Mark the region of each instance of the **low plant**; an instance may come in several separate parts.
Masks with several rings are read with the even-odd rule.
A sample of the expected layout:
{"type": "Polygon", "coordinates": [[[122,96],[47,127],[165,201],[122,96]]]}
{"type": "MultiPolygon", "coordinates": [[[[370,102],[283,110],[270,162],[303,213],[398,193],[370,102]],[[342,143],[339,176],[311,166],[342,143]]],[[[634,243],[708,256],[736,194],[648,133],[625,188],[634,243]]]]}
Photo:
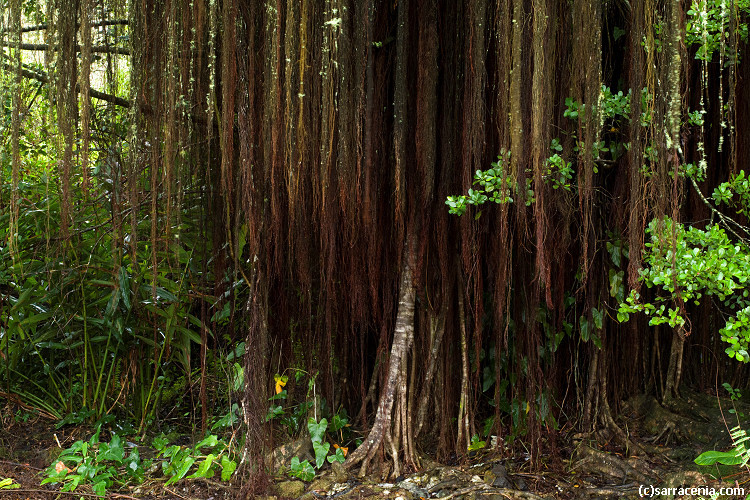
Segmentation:
{"type": "MultiPolygon", "coordinates": [[[[109,443],[100,441],[101,424],[93,435],[88,441],[79,440],[64,451],[44,472],[45,477],[40,484],[55,484],[62,483],[61,492],[74,492],[79,486],[90,485],[95,494],[103,496],[115,485],[138,484],[142,482],[146,473],[155,460],[142,460],[137,446],[125,446],[119,434],[113,433],[109,443]]],[[[166,438],[162,436],[155,438],[152,443],[156,453],[156,460],[160,460],[163,474],[167,477],[166,486],[184,478],[212,478],[219,470],[222,481],[228,481],[237,467],[236,461],[232,458],[229,445],[215,435],[210,435],[192,447],[173,445],[169,446],[166,438]]]]}
{"type": "Polygon", "coordinates": [[[733,388],[729,383],[721,384],[729,394],[732,404],[732,408],[728,411],[737,418],[738,424],[730,430],[730,436],[732,440],[733,446],[731,450],[723,452],[714,450],[707,451],[701,454],[694,460],[697,465],[708,466],[719,464],[730,466],[738,465],[747,468],[750,461],[750,450],[747,446],[746,443],[750,438],[740,423],[745,420],[745,414],[737,409],[736,402],[740,400],[742,396],[741,392],[737,389],[733,388]]]}
{"type": "Polygon", "coordinates": [[[477,451],[486,447],[486,441],[480,439],[480,437],[478,434],[474,434],[471,439],[471,442],[468,447],[468,451],[477,451]]]}
{"type": "MultiPolygon", "coordinates": [[[[326,462],[331,463],[335,462],[344,463],[348,449],[334,444],[335,451],[331,451],[331,443],[324,440],[329,424],[326,418],[317,421],[313,418],[309,418],[307,424],[313,446],[313,450],[315,455],[314,466],[307,460],[300,461],[299,457],[293,457],[291,461],[289,475],[307,481],[311,481],[315,476],[316,470],[321,468],[326,462]]],[[[342,427],[337,429],[336,426],[331,426],[331,431],[335,432],[340,430],[348,423],[344,420],[338,419],[342,427]]]]}
{"type": "Polygon", "coordinates": [[[168,478],[165,484],[169,485],[184,478],[211,478],[219,471],[222,481],[228,481],[237,467],[237,462],[232,458],[229,445],[212,433],[193,447],[174,445],[168,445],[168,440],[163,437],[158,437],[153,440],[152,445],[157,451],[157,458],[162,458],[162,469],[164,476],[168,478]],[[188,474],[197,463],[197,467],[192,474],[188,474]]]}
{"type": "Polygon", "coordinates": [[[41,484],[51,484],[63,483],[61,491],[72,492],[81,485],[90,484],[95,494],[102,496],[116,483],[115,478],[122,477],[120,470],[124,468],[126,474],[125,478],[139,482],[143,479],[144,467],[150,467],[150,461],[142,461],[136,447],[127,452],[119,435],[113,434],[109,443],[100,442],[101,424],[88,441],[78,440],[70,447],[62,452],[58,459],[45,470],[46,478],[42,480],[41,484]]]}
{"type": "Polygon", "coordinates": [[[301,384],[307,376],[307,389],[304,401],[297,403],[291,402],[286,386],[289,382],[289,375],[277,373],[274,377],[274,394],[268,399],[271,403],[266,417],[266,421],[277,421],[293,436],[301,431],[301,423],[305,421],[312,443],[315,458],[312,463],[307,459],[302,460],[298,457],[292,457],[290,464],[289,475],[309,482],[315,477],[316,471],[328,463],[345,461],[348,448],[341,445],[349,440],[349,419],[344,409],[332,414],[324,399],[318,400],[315,383],[318,373],[312,375],[303,370],[291,369],[294,373],[295,383],[301,384]],[[336,439],[326,441],[327,433],[336,439]],[[315,416],[307,416],[312,409],[315,416]]]}
{"type": "Polygon", "coordinates": [[[20,488],[20,485],[11,478],[3,478],[1,479],[0,480],[0,489],[16,489],[20,488]]]}

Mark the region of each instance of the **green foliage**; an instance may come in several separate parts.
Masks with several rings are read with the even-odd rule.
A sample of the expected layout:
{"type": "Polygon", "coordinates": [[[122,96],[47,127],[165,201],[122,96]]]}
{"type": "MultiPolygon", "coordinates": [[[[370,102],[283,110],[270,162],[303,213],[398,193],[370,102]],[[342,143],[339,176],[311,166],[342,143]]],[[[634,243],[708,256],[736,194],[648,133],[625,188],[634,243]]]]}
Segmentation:
{"type": "Polygon", "coordinates": [[[552,185],[553,189],[558,189],[560,188],[569,191],[573,188],[571,182],[575,172],[570,162],[567,162],[559,153],[563,149],[558,139],[553,139],[551,147],[554,152],[546,161],[545,179],[552,185]]]}
{"type": "MultiPolygon", "coordinates": [[[[697,45],[696,59],[711,61],[715,52],[723,48],[728,58],[728,64],[737,59],[738,55],[734,53],[734,48],[728,42],[732,19],[741,19],[750,13],[750,0],[737,0],[730,2],[723,0],[693,0],[687,14],[685,40],[688,46],[697,45]]],[[[745,43],[748,39],[748,27],[746,22],[736,22],[735,34],[745,43]]]]}
{"type": "Polygon", "coordinates": [[[694,460],[697,465],[713,465],[717,463],[725,465],[733,465],[746,466],[750,460],[750,450],[747,448],[746,443],[750,437],[744,429],[739,425],[730,430],[730,435],[734,445],[733,449],[727,452],[722,452],[710,450],[703,453],[694,460]]]}
{"type": "Polygon", "coordinates": [[[728,205],[739,213],[746,216],[750,215],[750,180],[742,169],[736,175],[732,175],[729,181],[722,183],[714,189],[712,197],[717,206],[724,204],[728,205]]]}
{"type": "Polygon", "coordinates": [[[20,484],[16,483],[12,478],[4,478],[0,479],[0,489],[8,490],[12,489],[16,489],[20,488],[20,484]]]}
{"type": "Polygon", "coordinates": [[[729,356],[745,362],[750,361],[750,302],[747,289],[750,278],[750,253],[746,247],[735,244],[718,224],[710,225],[704,230],[675,223],[669,218],[651,221],[648,230],[651,239],[645,246],[644,261],[646,265],[641,272],[641,280],[650,288],[654,288],[661,292],[651,301],[643,301],[638,293],[632,291],[625,301],[620,305],[617,316],[619,321],[627,321],[632,313],[643,312],[650,317],[649,324],[656,325],[665,323],[674,328],[683,327],[686,323],[682,304],[689,302],[697,304],[706,296],[717,300],[725,306],[728,319],[720,332],[722,339],[730,345],[725,350],[729,356]]]}
{"type": "MultiPolygon", "coordinates": [[[[10,210],[0,210],[0,283],[4,307],[0,307],[0,350],[5,356],[0,365],[0,376],[6,389],[55,419],[64,419],[61,425],[96,422],[110,412],[145,427],[155,419],[158,405],[194,405],[183,397],[201,359],[196,354],[203,328],[218,350],[232,345],[226,333],[237,302],[248,289],[229,272],[217,277],[202,264],[210,259],[211,231],[206,232],[202,205],[200,177],[181,179],[181,201],[169,220],[160,216],[157,250],[144,238],[150,231],[149,203],[130,207],[125,186],[130,150],[126,140],[131,113],[111,106],[92,106],[92,123],[96,123],[87,167],[77,165],[69,179],[71,188],[70,241],[60,238],[61,180],[57,170],[59,147],[55,126],[55,107],[49,98],[48,86],[24,80],[18,90],[26,104],[19,144],[23,161],[21,180],[16,187],[10,184],[10,139],[0,144],[0,172],[2,176],[0,199],[11,200],[11,189],[17,188],[19,213],[17,233],[10,235],[10,210]],[[227,291],[220,297],[207,296],[206,282],[227,291]],[[202,315],[196,289],[208,304],[202,315]],[[140,239],[136,249],[130,248],[136,233],[140,239]],[[81,189],[84,173],[88,179],[87,190],[81,189]],[[17,246],[7,245],[15,239],[17,246]]],[[[215,353],[208,351],[210,368],[227,375],[228,385],[208,388],[231,414],[222,424],[231,425],[237,421],[229,395],[242,385],[239,359],[212,359],[215,353]]],[[[10,130],[11,92],[0,98],[0,125],[10,130]]]]}
{"type": "Polygon", "coordinates": [[[269,407],[266,417],[266,422],[276,420],[284,426],[290,436],[296,435],[302,428],[302,426],[306,421],[308,411],[315,405],[313,395],[315,388],[315,380],[317,377],[317,373],[311,376],[303,370],[294,370],[295,382],[301,383],[306,375],[308,377],[307,390],[304,400],[298,403],[293,404],[288,400],[289,396],[287,389],[283,389],[288,382],[289,378],[287,375],[276,374],[274,378],[276,382],[275,389],[275,393],[269,399],[272,403],[269,407]]]}
{"type": "Polygon", "coordinates": [[[126,478],[139,482],[143,479],[144,467],[150,466],[150,462],[141,460],[136,447],[127,454],[119,434],[113,434],[109,443],[100,441],[101,426],[99,426],[91,438],[87,441],[78,440],[69,448],[63,451],[56,461],[47,468],[44,473],[46,477],[41,484],[54,483],[62,483],[61,491],[73,492],[79,486],[89,484],[97,495],[104,496],[108,490],[117,482],[123,483],[122,479],[126,478]],[[119,474],[124,471],[124,475],[119,474]]]}
{"type": "Polygon", "coordinates": [[[300,432],[301,422],[306,422],[306,426],[312,442],[313,450],[315,456],[313,465],[307,460],[300,460],[298,456],[291,459],[289,475],[309,482],[315,477],[316,471],[327,463],[344,462],[348,448],[343,448],[338,444],[332,444],[335,451],[331,451],[331,441],[326,439],[329,433],[336,438],[338,442],[343,444],[349,440],[349,419],[345,410],[341,410],[333,414],[326,408],[325,401],[321,400],[319,405],[321,414],[327,414],[331,417],[321,416],[320,420],[306,416],[316,405],[315,386],[317,373],[311,375],[306,371],[298,369],[288,369],[294,373],[294,383],[304,385],[306,379],[306,392],[304,400],[298,403],[292,403],[288,392],[285,388],[290,381],[289,376],[285,374],[274,374],[275,394],[270,397],[271,404],[266,417],[266,421],[277,421],[286,429],[291,437],[300,432]]]}
{"type": "MultiPolygon", "coordinates": [[[[445,202],[451,214],[463,215],[470,205],[478,206],[490,201],[500,204],[513,203],[515,198],[522,199],[527,206],[535,203],[535,197],[531,172],[527,171],[526,185],[522,187],[516,179],[512,178],[507,167],[510,157],[510,152],[502,150],[496,162],[491,163],[491,169],[476,171],[473,178],[472,187],[466,195],[449,195],[445,202]]],[[[559,189],[570,192],[574,192],[575,163],[564,153],[562,144],[559,138],[554,138],[550,144],[551,155],[545,160],[543,178],[555,190],[559,189]]],[[[614,94],[608,86],[602,85],[599,102],[602,124],[605,130],[616,133],[624,120],[629,120],[630,106],[630,92],[624,94],[621,90],[614,94]]],[[[576,141],[573,150],[576,158],[588,151],[594,161],[614,161],[621,156],[625,147],[620,141],[611,139],[594,142],[589,149],[580,141],[576,141]],[[605,158],[608,154],[612,159],[605,158]]],[[[565,101],[564,116],[573,121],[578,121],[586,107],[569,96],[565,101]]],[[[650,120],[648,106],[644,106],[644,111],[641,118],[642,123],[650,120]]],[[[644,89],[641,96],[645,103],[653,97],[644,89]]],[[[598,174],[598,167],[594,165],[594,172],[598,174]]],[[[475,217],[479,217],[482,212],[478,212],[475,217]]]]}
{"type": "MultiPolygon", "coordinates": [[[[343,463],[345,460],[345,452],[343,448],[335,445],[335,452],[329,454],[331,443],[324,440],[329,426],[327,419],[323,417],[319,422],[313,418],[309,418],[307,424],[313,447],[315,458],[314,466],[307,460],[300,461],[299,457],[294,457],[291,459],[289,475],[306,481],[310,481],[315,477],[316,469],[320,469],[326,462],[331,463],[336,462],[343,463]]],[[[342,427],[346,425],[346,421],[339,416],[339,423],[342,427]]],[[[332,426],[331,430],[335,431],[332,426]]]]}
{"type": "Polygon", "coordinates": [[[486,447],[486,441],[480,439],[479,435],[475,434],[471,437],[471,442],[468,447],[468,451],[476,451],[482,449],[486,447]]]}
{"type": "Polygon", "coordinates": [[[688,111],[687,114],[688,117],[687,124],[691,126],[702,126],[704,123],[704,117],[703,115],[707,112],[704,110],[697,110],[693,111],[688,111]]]}
{"type": "Polygon", "coordinates": [[[291,460],[291,468],[289,472],[290,476],[299,478],[305,481],[312,481],[315,476],[315,471],[311,464],[310,464],[308,460],[300,461],[299,457],[293,457],[291,460]]]}
{"type": "Polygon", "coordinates": [[[222,481],[228,481],[238,466],[232,455],[229,445],[212,433],[192,447],[176,445],[168,445],[168,440],[163,436],[154,439],[152,445],[157,451],[156,457],[163,459],[161,463],[162,471],[167,480],[165,484],[169,485],[184,478],[212,478],[219,470],[222,481]],[[191,470],[195,471],[188,475],[191,470]]]}
{"type": "Polygon", "coordinates": [[[491,164],[491,168],[485,171],[478,170],[475,172],[473,184],[478,187],[474,189],[469,189],[468,195],[448,196],[446,203],[451,214],[464,215],[468,205],[481,205],[489,200],[499,204],[513,202],[512,194],[517,190],[517,182],[508,175],[506,166],[511,153],[502,151],[495,162],[491,164]]]}
{"type": "MultiPolygon", "coordinates": [[[[62,483],[61,491],[73,492],[81,485],[90,485],[96,494],[102,496],[115,485],[137,484],[142,482],[153,461],[142,459],[137,446],[131,443],[124,443],[119,434],[113,432],[109,443],[100,441],[101,424],[88,441],[79,440],[63,452],[44,472],[46,477],[41,484],[55,484],[62,483]]],[[[153,440],[152,445],[156,452],[156,461],[160,459],[167,486],[183,478],[210,478],[220,469],[222,481],[228,481],[238,465],[231,455],[229,446],[215,435],[210,435],[193,447],[167,446],[168,440],[163,437],[158,437],[153,440]],[[197,467],[191,475],[187,475],[197,462],[197,467]],[[210,451],[207,455],[202,454],[205,448],[210,451]]]]}

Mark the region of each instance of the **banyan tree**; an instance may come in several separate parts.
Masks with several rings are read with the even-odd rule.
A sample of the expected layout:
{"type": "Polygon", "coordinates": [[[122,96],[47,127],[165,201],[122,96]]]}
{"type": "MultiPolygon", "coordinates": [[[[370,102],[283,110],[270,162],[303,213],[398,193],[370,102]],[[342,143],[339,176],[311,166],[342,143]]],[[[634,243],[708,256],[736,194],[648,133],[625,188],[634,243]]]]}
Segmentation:
{"type": "MultiPolygon", "coordinates": [[[[245,341],[243,410],[249,471],[262,472],[275,435],[266,419],[275,374],[289,367],[316,374],[316,392],[330,408],[346,408],[364,439],[348,456],[347,467],[379,468],[393,475],[420,467],[421,452],[464,455],[474,435],[495,436],[497,449],[512,448],[508,435],[524,441],[535,464],[545,450],[555,450],[562,422],[584,432],[606,429],[621,447],[638,449],[616,421],[621,402],[637,393],[653,394],[663,402],[679,397],[681,384],[699,386],[718,372],[741,385],[747,371],[725,356],[707,356],[705,350],[724,351],[711,305],[679,304],[692,323],[678,328],[649,326],[642,316],[618,323],[617,308],[632,289],[649,296],[639,277],[648,224],[653,220],[706,221],[713,212],[706,195],[748,159],[745,43],[741,2],[681,2],[677,0],[249,0],[49,1],[31,32],[19,0],[12,0],[3,17],[3,86],[9,92],[24,78],[41,83],[51,103],[49,126],[58,139],[55,189],[60,192],[59,229],[51,252],[69,260],[82,229],[74,214],[92,200],[78,197],[98,182],[94,163],[107,165],[109,220],[96,222],[110,228],[115,277],[123,265],[145,288],[117,290],[159,298],[162,277],[184,285],[197,324],[188,324],[186,369],[200,367],[200,398],[205,402],[208,351],[228,342],[245,341]],[[689,9],[719,10],[720,39],[709,49],[703,41],[717,36],[715,23],[701,27],[689,9]],[[703,180],[692,181],[680,172],[687,163],[707,166],[703,180]],[[21,55],[41,50],[45,60],[31,69],[21,55]],[[229,320],[217,328],[214,312],[228,304],[229,320]],[[103,119],[116,108],[127,110],[119,124],[103,119]],[[187,251],[197,263],[188,265],[179,257],[187,251]],[[124,85],[118,67],[130,70],[124,85]]],[[[154,374],[173,348],[160,332],[172,314],[143,309],[150,321],[138,333],[151,342],[137,357],[154,374]]],[[[18,143],[25,103],[16,96],[11,104],[12,187],[23,181],[24,169],[18,143]]],[[[19,226],[19,197],[15,186],[1,203],[13,228],[19,226]]]]}

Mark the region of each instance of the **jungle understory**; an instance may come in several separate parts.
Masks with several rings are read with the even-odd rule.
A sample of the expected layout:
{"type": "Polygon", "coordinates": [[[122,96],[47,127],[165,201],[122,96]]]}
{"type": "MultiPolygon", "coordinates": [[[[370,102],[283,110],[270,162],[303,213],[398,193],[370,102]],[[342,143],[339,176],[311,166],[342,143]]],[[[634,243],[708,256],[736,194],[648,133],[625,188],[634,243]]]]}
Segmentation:
{"type": "Polygon", "coordinates": [[[189,0],[80,0],[21,2],[0,3],[0,402],[0,485],[21,486],[13,493],[110,495],[114,498],[233,496],[363,496],[569,498],[638,496],[642,486],[732,484],[747,480],[746,414],[750,341],[750,181],[743,170],[750,157],[750,71],[747,59],[749,0],[189,0]],[[43,470],[35,488],[27,474],[35,466],[43,470]]]}

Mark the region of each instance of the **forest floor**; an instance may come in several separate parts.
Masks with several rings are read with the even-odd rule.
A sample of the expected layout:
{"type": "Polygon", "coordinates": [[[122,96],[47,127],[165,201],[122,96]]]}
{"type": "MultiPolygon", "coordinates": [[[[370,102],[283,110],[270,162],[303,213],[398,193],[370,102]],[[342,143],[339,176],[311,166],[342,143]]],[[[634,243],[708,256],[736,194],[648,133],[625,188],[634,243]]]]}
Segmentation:
{"type": "MultiPolygon", "coordinates": [[[[710,488],[746,488],[743,495],[726,495],[718,498],[743,498],[750,493],[750,473],[737,467],[698,467],[694,462],[695,457],[706,450],[726,450],[731,447],[729,432],[738,413],[743,421],[750,412],[750,405],[736,405],[733,414],[731,401],[723,401],[720,409],[716,397],[699,393],[683,393],[683,397],[668,404],[661,404],[651,397],[636,397],[624,403],[618,423],[638,450],[624,450],[607,428],[588,435],[569,433],[558,438],[557,457],[545,457],[540,468],[532,470],[525,454],[509,458],[491,450],[479,450],[458,464],[443,465],[422,457],[421,471],[386,480],[372,476],[358,478],[337,464],[322,471],[314,481],[307,483],[287,477],[276,477],[265,500],[338,498],[342,500],[386,498],[408,500],[433,498],[480,499],[528,499],[641,498],[650,492],[649,487],[659,488],[653,498],[709,498],[710,488]],[[680,495],[679,487],[698,488],[685,494],[680,495]],[[676,488],[669,493],[663,488],[676,488]]],[[[91,428],[71,426],[55,429],[54,422],[39,418],[26,422],[17,422],[0,430],[0,481],[10,478],[15,489],[0,489],[0,498],[29,500],[96,498],[89,485],[80,487],[74,493],[61,493],[58,485],[41,485],[44,469],[54,462],[61,449],[90,436],[91,428]]],[[[163,480],[147,478],[142,484],[107,492],[106,499],[186,499],[218,500],[238,497],[239,487],[210,479],[183,480],[166,487],[163,480]]]]}

